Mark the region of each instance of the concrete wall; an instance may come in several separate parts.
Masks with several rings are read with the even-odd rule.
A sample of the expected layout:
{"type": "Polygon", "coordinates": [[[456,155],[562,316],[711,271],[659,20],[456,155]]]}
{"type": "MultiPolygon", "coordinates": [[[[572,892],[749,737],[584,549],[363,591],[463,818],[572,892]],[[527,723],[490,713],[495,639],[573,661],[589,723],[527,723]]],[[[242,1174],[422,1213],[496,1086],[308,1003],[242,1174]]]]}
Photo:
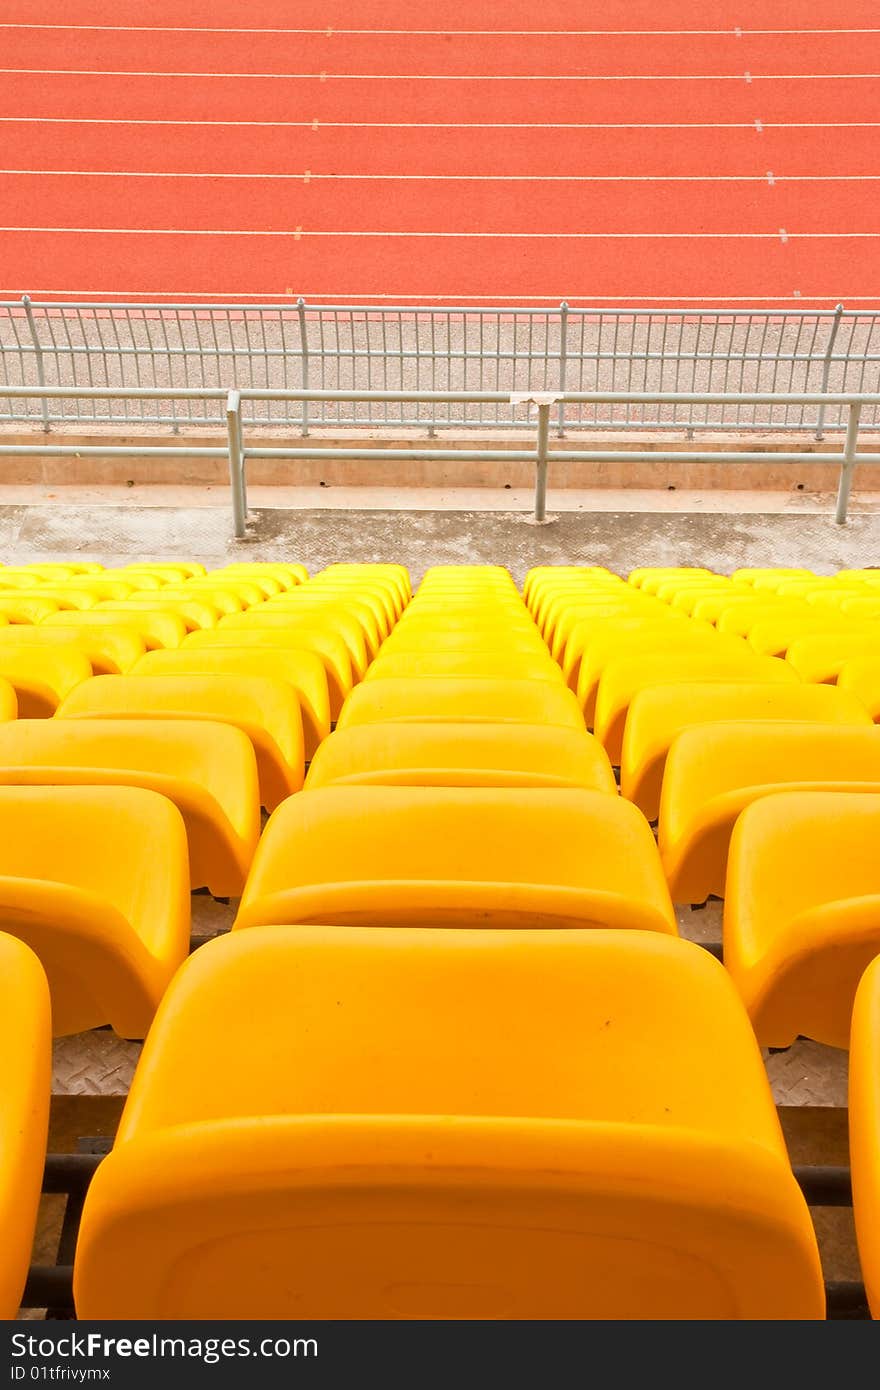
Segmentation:
{"type": "MultiPolygon", "coordinates": [[[[840,436],[818,443],[812,436],[772,434],[753,435],[706,433],[689,440],[682,432],[656,435],[581,431],[551,442],[551,449],[588,449],[681,452],[680,460],[601,463],[550,462],[550,485],[554,488],[661,488],[830,492],[838,487],[839,465],[823,462],[823,455],[842,451],[840,436]],[[728,452],[766,452],[761,463],[711,463],[690,460],[689,455],[710,449],[728,452]],[[774,463],[774,454],[799,452],[803,463],[774,463]]],[[[315,430],[308,441],[315,444],[315,457],[295,460],[249,460],[248,481],[253,485],[459,487],[524,488],[534,484],[533,464],[515,460],[497,462],[469,460],[467,451],[486,448],[514,452],[535,447],[532,431],[446,431],[431,440],[421,431],[315,430]],[[460,461],[414,462],[321,459],[320,448],[440,448],[460,452],[460,461]]],[[[0,429],[2,444],[41,445],[51,442],[79,448],[81,456],[57,458],[9,455],[0,459],[0,480],[7,483],[35,483],[49,486],[138,483],[218,484],[228,482],[227,459],[190,459],[176,452],[179,446],[225,448],[225,433],[188,426],[176,436],[134,428],[122,431],[54,425],[49,433],[0,429]],[[133,448],[160,447],[167,450],[167,457],[96,458],[89,450],[108,444],[133,448]]],[[[302,447],[306,440],[287,431],[252,428],[246,432],[245,444],[254,447],[302,447]]],[[[860,491],[880,490],[880,469],[870,465],[857,469],[857,485],[860,491]]],[[[860,453],[875,453],[880,465],[880,438],[867,434],[860,443],[860,453]]]]}

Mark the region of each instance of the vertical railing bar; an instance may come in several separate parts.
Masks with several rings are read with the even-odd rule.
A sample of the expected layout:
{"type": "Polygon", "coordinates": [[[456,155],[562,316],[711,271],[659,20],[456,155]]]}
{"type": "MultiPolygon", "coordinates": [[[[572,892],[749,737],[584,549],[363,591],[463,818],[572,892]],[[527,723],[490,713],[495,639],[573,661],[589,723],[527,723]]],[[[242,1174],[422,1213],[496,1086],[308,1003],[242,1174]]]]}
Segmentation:
{"type": "MultiPolygon", "coordinates": [[[[835,308],[827,346],[823,362],[822,379],[820,389],[825,394],[828,390],[833,352],[844,310],[844,303],[838,303],[835,308]]],[[[824,430],[826,414],[826,408],[823,403],[818,410],[815,434],[816,441],[821,441],[824,437],[824,430]]]]}
{"type": "MultiPolygon", "coordinates": [[[[310,384],[310,359],[307,330],[304,299],[301,295],[297,301],[297,306],[300,334],[300,348],[302,364],[301,370],[304,390],[309,390],[310,384]]],[[[305,400],[302,405],[301,418],[301,435],[306,438],[309,434],[309,403],[305,400]]]]}
{"type": "Polygon", "coordinates": [[[841,467],[835,517],[837,524],[845,524],[854,470],[854,458],[856,454],[861,410],[861,403],[855,402],[849,406],[848,419],[843,461],[841,467]]]}
{"type": "Polygon", "coordinates": [[[244,467],[242,437],[241,398],[238,389],[228,391],[226,405],[227,438],[234,535],[236,539],[243,539],[246,534],[246,499],[244,493],[244,467]]]}
{"type": "MultiPolygon", "coordinates": [[[[30,295],[24,294],[21,301],[25,314],[34,349],[37,380],[40,386],[46,385],[42,348],[36,328],[30,295]]],[[[49,405],[48,398],[42,397],[40,401],[40,406],[43,432],[49,432],[49,405]]]]}
{"type": "Polygon", "coordinates": [[[534,509],[535,521],[541,523],[546,522],[546,502],[550,417],[550,402],[541,401],[538,405],[538,419],[536,449],[535,505],[534,509]]]}

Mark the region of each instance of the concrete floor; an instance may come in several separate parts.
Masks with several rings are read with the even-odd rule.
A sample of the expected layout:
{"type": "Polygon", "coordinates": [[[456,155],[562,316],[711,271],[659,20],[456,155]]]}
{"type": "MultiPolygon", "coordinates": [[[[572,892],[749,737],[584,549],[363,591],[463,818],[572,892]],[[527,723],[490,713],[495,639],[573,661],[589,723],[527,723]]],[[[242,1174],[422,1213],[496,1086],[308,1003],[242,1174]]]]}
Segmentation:
{"type": "Polygon", "coordinates": [[[474,489],[448,494],[418,494],[417,509],[403,508],[397,493],[392,507],[381,489],[370,489],[354,509],[325,489],[321,506],[305,506],[298,495],[294,505],[257,505],[263,499],[252,492],[247,539],[233,540],[228,499],[209,488],[54,490],[0,488],[0,554],[7,563],[75,555],[116,565],[132,558],[195,558],[210,566],[234,559],[297,559],[313,571],[336,560],[395,561],[408,565],[415,581],[431,563],[499,563],[507,565],[519,583],[530,565],[591,562],[623,573],[638,565],[692,563],[728,572],[740,565],[803,565],[825,573],[840,567],[877,564],[880,559],[880,499],[872,495],[855,501],[850,519],[843,527],[833,521],[830,498],[813,495],[742,493],[712,495],[700,511],[684,495],[663,493],[551,493],[548,524],[536,526],[530,512],[531,496],[510,493],[502,511],[498,496],[474,489]]]}

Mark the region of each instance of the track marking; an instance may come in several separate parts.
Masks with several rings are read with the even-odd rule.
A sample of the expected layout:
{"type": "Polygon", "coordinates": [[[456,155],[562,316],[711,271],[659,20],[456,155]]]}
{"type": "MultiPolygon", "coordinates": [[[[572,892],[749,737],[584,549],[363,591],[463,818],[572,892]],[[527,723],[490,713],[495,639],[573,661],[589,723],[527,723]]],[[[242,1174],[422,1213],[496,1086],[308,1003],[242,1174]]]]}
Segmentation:
{"type": "Polygon", "coordinates": [[[455,129],[480,130],[499,129],[522,130],[530,129],[545,130],[575,129],[580,130],[652,130],[755,129],[759,131],[775,129],[829,129],[880,128],[880,121],[844,122],[791,122],[765,123],[757,119],[753,122],[597,122],[569,123],[549,122],[365,122],[303,121],[214,120],[197,119],[0,116],[0,123],[27,124],[214,127],[233,128],[241,127],[317,129],[455,129]]]}
{"type": "MultiPolygon", "coordinates": [[[[777,240],[779,233],[767,232],[563,232],[377,230],[289,229],[242,229],[69,227],[47,226],[0,226],[0,233],[100,235],[171,236],[279,238],[352,238],[524,240],[777,240]]],[[[800,232],[788,234],[790,240],[818,239],[827,240],[880,240],[880,232],[800,232]]]]}
{"type": "Polygon", "coordinates": [[[280,34],[325,36],[428,36],[521,37],[529,39],[536,37],[570,37],[731,36],[740,37],[752,35],[770,36],[783,35],[851,35],[880,33],[880,28],[815,27],[811,28],[733,29],[578,29],[492,30],[471,29],[313,28],[261,27],[170,26],[164,25],[150,26],[1,22],[0,29],[46,30],[100,32],[143,32],[239,34],[280,34]]]}
{"type": "MultiPolygon", "coordinates": [[[[357,295],[344,295],[337,291],[325,292],[292,290],[276,291],[229,291],[206,298],[164,295],[160,291],[55,289],[29,287],[30,296],[61,296],[67,303],[75,296],[103,295],[107,298],[122,298],[139,301],[137,307],[177,305],[193,310],[221,307],[228,301],[242,299],[252,302],[268,300],[270,304],[262,306],[289,310],[292,306],[281,301],[289,294],[294,300],[300,296],[309,301],[307,308],[313,311],[325,305],[342,304],[367,311],[377,300],[389,301],[413,312],[433,304],[453,305],[464,314],[470,307],[517,304],[533,307],[544,304],[548,312],[555,312],[563,300],[576,311],[590,313],[598,303],[619,307],[638,303],[682,306],[676,311],[686,313],[695,304],[720,308],[732,304],[769,304],[775,307],[794,298],[826,305],[837,302],[874,304],[879,302],[877,296],[830,294],[803,296],[795,290],[789,295],[767,296],[696,296],[688,297],[634,295],[623,301],[620,296],[596,295],[578,305],[576,295],[546,294],[511,296],[460,296],[375,293],[366,303],[357,304],[357,295]]],[[[21,289],[0,289],[0,295],[21,299],[21,289]]],[[[104,306],[102,302],[93,299],[82,307],[96,311],[104,306]]],[[[833,316],[833,310],[827,309],[828,316],[833,316]]]]}
{"type": "MultiPolygon", "coordinates": [[[[30,287],[30,296],[61,296],[66,304],[75,296],[103,295],[107,298],[137,300],[137,307],[165,307],[169,304],[195,310],[220,307],[231,300],[240,299],[250,302],[241,305],[242,310],[259,300],[269,300],[268,304],[260,306],[291,310],[300,296],[309,301],[306,307],[312,311],[324,306],[344,305],[367,311],[377,300],[388,301],[414,313],[433,304],[444,306],[454,305],[457,311],[465,313],[471,308],[486,310],[484,306],[523,305],[533,308],[543,303],[549,312],[555,312],[564,299],[574,311],[589,313],[600,303],[619,308],[634,304],[657,304],[677,308],[675,312],[688,313],[694,305],[711,306],[694,312],[709,312],[733,304],[768,304],[775,307],[762,312],[770,313],[793,298],[822,305],[842,301],[872,305],[880,303],[877,296],[828,294],[824,295],[802,295],[797,291],[779,296],[693,296],[686,299],[669,296],[634,295],[624,301],[620,296],[596,295],[578,305],[576,295],[462,296],[375,293],[367,303],[357,304],[357,295],[309,291],[229,291],[209,298],[163,295],[161,291],[48,289],[30,287]],[[288,294],[294,301],[293,305],[282,302],[288,294]]],[[[0,295],[20,300],[21,289],[0,289],[0,295]]],[[[104,307],[103,303],[93,299],[82,307],[93,311],[104,307]]],[[[827,314],[830,318],[834,311],[828,308],[827,314]]]]}
{"type": "MultiPolygon", "coordinates": [[[[29,68],[0,68],[1,75],[68,75],[98,77],[130,77],[239,80],[353,81],[414,82],[432,81],[445,82],[578,82],[736,82],[744,80],[741,73],[688,74],[674,73],[668,74],[448,74],[288,72],[280,73],[244,72],[82,69],[29,68]]],[[[822,73],[788,73],[744,74],[748,82],[830,80],[835,81],[878,80],[880,73],[822,73]]]]}
{"type": "Polygon", "coordinates": [[[722,175],[705,174],[681,175],[561,175],[428,174],[362,173],[316,173],[310,170],[282,172],[80,170],[33,168],[0,168],[0,176],[19,177],[49,176],[54,177],[156,179],[270,180],[308,183],[321,181],[382,182],[579,183],[766,183],[771,184],[795,182],[879,182],[880,174],[774,175],[771,170],[762,175],[744,174],[722,175]]]}

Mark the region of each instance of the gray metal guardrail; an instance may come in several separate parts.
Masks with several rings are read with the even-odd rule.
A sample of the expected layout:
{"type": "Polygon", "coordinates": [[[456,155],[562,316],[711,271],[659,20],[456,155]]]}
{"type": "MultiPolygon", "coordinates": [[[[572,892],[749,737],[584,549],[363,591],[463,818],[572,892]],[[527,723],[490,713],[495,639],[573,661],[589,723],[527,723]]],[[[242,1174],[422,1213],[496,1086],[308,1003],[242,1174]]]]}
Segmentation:
{"type": "Polygon", "coordinates": [[[535,521],[545,522],[548,464],[580,463],[673,462],[681,460],[735,464],[766,462],[800,464],[813,461],[840,465],[835,521],[845,523],[855,466],[880,463],[880,452],[859,453],[859,433],[863,409],[880,409],[880,393],[581,392],[577,393],[507,392],[333,391],[266,391],[247,389],[200,389],[36,387],[0,385],[0,401],[16,398],[44,403],[49,399],[188,401],[214,402],[225,410],[226,445],[202,446],[75,445],[51,441],[35,445],[0,444],[0,456],[105,457],[224,458],[228,459],[235,538],[245,538],[247,517],[246,468],[249,459],[299,460],[320,457],[343,460],[432,461],[470,460],[531,462],[535,467],[535,521]],[[634,450],[550,448],[551,416],[565,420],[567,409],[587,405],[649,404],[659,402],[674,406],[758,406],[833,407],[845,412],[846,432],[841,451],[819,453],[701,450],[634,450]],[[530,406],[536,413],[534,446],[526,449],[506,450],[472,447],[453,449],[427,448],[324,447],[320,445],[247,447],[242,410],[246,401],[293,401],[304,407],[317,403],[360,402],[410,404],[505,404],[514,411],[530,406]]]}
{"type": "MultiPolygon", "coordinates": [[[[325,304],[294,297],[275,304],[43,301],[28,295],[0,303],[0,384],[221,389],[230,383],[252,391],[352,391],[357,396],[293,403],[287,398],[245,398],[245,422],[293,426],[307,436],[311,427],[425,427],[430,437],[448,428],[529,427],[509,405],[510,394],[526,390],[581,395],[581,403],[555,412],[555,432],[586,430],[784,430],[815,434],[843,430],[846,421],[827,399],[835,393],[880,391],[880,312],[831,304],[826,308],[599,308],[563,302],[544,306],[325,304]],[[724,402],[713,405],[669,405],[669,393],[723,392],[724,402]],[[773,404],[750,407],[728,403],[733,393],[773,393],[773,404]],[[827,398],[816,405],[779,405],[781,394],[816,392],[827,398]],[[467,397],[395,398],[370,392],[475,392],[467,397]],[[600,394],[587,400],[583,393],[625,392],[616,404],[600,394]]],[[[164,411],[117,392],[113,398],[57,398],[31,402],[32,417],[47,430],[55,423],[223,424],[218,400],[175,398],[164,411]]],[[[880,411],[866,410],[862,428],[880,428],[880,411]]]]}

